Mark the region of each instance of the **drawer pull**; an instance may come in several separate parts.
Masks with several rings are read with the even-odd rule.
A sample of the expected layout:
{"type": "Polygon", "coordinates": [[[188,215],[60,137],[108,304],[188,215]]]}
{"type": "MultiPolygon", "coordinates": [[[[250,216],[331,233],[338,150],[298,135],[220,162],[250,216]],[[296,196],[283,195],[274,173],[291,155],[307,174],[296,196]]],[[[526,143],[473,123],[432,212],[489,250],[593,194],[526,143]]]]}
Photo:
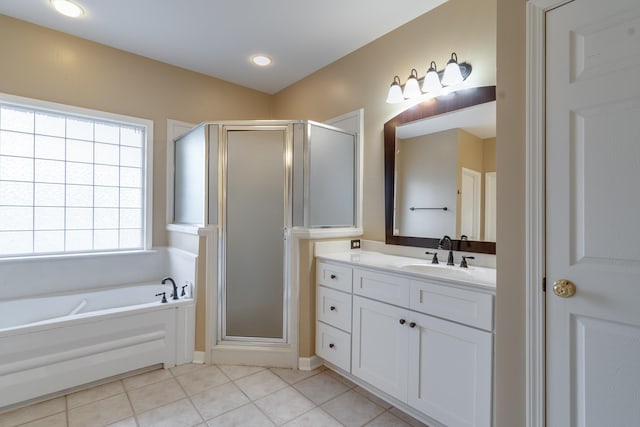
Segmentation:
{"type": "Polygon", "coordinates": [[[331,348],[331,349],[335,348],[335,344],[331,343],[329,344],[329,348],[331,348]]]}
{"type": "Polygon", "coordinates": [[[404,319],[400,319],[399,322],[402,326],[403,325],[406,323],[406,320],[404,319]]]}
{"type": "Polygon", "coordinates": [[[409,325],[412,329],[413,328],[416,326],[416,323],[414,322],[410,322],[409,325]]]}
{"type": "Polygon", "coordinates": [[[332,311],[336,311],[336,307],[334,306],[330,306],[330,310],[332,311]]]}
{"type": "Polygon", "coordinates": [[[334,274],[331,274],[330,277],[330,279],[334,280],[338,277],[334,274]]]}

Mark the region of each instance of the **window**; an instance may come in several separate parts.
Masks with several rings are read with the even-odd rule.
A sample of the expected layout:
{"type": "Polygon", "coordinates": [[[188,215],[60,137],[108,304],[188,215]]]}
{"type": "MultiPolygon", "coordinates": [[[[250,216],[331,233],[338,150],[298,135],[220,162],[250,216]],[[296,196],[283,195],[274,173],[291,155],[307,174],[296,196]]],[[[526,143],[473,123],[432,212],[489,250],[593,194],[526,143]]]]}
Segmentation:
{"type": "Polygon", "coordinates": [[[0,257],[97,252],[147,249],[150,241],[150,201],[149,134],[152,127],[149,121],[19,98],[6,96],[0,96],[0,257]]]}

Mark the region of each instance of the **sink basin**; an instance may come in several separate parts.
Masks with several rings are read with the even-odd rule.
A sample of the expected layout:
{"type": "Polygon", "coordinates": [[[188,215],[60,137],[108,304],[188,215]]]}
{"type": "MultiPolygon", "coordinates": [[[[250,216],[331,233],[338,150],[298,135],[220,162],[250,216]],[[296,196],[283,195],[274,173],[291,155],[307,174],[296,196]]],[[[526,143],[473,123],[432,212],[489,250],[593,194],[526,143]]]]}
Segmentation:
{"type": "Polygon", "coordinates": [[[412,272],[456,280],[461,280],[467,282],[490,284],[495,285],[496,276],[495,275],[495,269],[471,266],[467,268],[461,268],[457,266],[447,266],[443,264],[413,263],[403,264],[398,266],[400,269],[412,272]]]}

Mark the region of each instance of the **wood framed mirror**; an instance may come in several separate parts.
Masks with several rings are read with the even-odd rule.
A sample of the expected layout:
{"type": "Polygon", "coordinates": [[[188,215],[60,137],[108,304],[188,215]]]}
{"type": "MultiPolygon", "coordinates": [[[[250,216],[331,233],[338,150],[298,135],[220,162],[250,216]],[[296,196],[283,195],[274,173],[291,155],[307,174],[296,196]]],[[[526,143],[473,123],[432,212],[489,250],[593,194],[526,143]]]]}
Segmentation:
{"type": "Polygon", "coordinates": [[[496,90],[495,85],[466,89],[417,104],[400,113],[384,124],[385,198],[385,232],[387,244],[432,248],[437,248],[440,240],[445,234],[451,237],[454,250],[492,254],[496,254],[495,229],[495,112],[496,90]]]}

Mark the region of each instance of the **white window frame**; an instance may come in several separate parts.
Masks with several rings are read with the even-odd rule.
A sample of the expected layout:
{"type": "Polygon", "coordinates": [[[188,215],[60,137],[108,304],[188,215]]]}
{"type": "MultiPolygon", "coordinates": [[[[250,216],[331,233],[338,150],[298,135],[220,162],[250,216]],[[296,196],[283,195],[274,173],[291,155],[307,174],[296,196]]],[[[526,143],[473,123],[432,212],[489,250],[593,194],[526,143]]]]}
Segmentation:
{"type": "Polygon", "coordinates": [[[118,253],[150,251],[152,247],[153,210],[153,120],[146,119],[63,104],[7,94],[0,92],[0,102],[28,109],[36,109],[83,117],[88,119],[109,121],[124,125],[133,125],[145,128],[144,148],[143,152],[144,157],[143,161],[145,170],[143,177],[143,202],[144,216],[142,249],[132,249],[99,251],[91,250],[78,252],[43,254],[32,254],[6,255],[0,256],[0,261],[4,260],[21,259],[82,256],[97,256],[118,253]]]}

